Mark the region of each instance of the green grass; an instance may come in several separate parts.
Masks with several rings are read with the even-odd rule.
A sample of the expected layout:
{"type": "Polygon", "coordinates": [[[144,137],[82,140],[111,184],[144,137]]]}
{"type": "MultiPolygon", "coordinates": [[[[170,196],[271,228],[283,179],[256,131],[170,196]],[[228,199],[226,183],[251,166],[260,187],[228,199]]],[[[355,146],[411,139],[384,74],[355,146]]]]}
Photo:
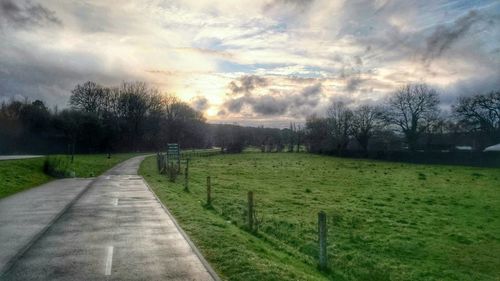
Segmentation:
{"type": "MultiPolygon", "coordinates": [[[[54,179],[54,178],[43,173],[43,165],[45,157],[40,158],[13,160],[8,160],[0,161],[0,198],[2,198],[29,188],[40,185],[54,179]]],[[[114,154],[109,160],[105,154],[94,154],[92,155],[76,155],[71,168],[75,173],[76,177],[92,177],[100,174],[117,164],[137,154],[114,154]]],[[[57,156],[66,158],[68,156],[57,156]]]]}
{"type": "Polygon", "coordinates": [[[190,192],[183,192],[182,180],[170,184],[164,176],[157,175],[154,156],[143,161],[140,171],[160,198],[177,218],[182,226],[222,278],[228,280],[499,280],[500,269],[500,169],[431,165],[420,165],[335,158],[305,154],[272,154],[247,153],[239,155],[223,155],[206,158],[192,159],[190,167],[190,192]],[[327,212],[329,272],[317,271],[317,214],[321,209],[327,212]],[[258,216],[264,218],[259,233],[255,235],[245,231],[245,215],[246,193],[250,190],[254,191],[258,216]],[[208,175],[212,177],[213,207],[205,207],[205,182],[208,175]]]}

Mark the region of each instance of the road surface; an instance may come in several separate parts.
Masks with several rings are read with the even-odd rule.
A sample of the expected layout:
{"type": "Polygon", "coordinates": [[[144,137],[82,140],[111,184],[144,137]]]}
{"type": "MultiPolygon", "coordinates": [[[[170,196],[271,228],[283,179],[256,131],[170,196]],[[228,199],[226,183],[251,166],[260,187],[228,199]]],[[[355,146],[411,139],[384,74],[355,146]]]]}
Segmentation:
{"type": "Polygon", "coordinates": [[[90,179],[64,179],[53,181],[38,187],[15,194],[0,200],[0,272],[20,253],[29,245],[36,236],[46,228],[84,189],[91,181],[90,179]]]}
{"type": "Polygon", "coordinates": [[[15,160],[22,159],[35,158],[42,157],[42,155],[0,155],[0,161],[5,160],[15,160]]]}
{"type": "Polygon", "coordinates": [[[0,280],[218,280],[217,276],[197,251],[149,189],[142,177],[137,175],[137,170],[144,156],[125,161],[93,181],[73,205],[67,209],[27,251],[15,261],[8,271],[1,276],[0,280]]]}

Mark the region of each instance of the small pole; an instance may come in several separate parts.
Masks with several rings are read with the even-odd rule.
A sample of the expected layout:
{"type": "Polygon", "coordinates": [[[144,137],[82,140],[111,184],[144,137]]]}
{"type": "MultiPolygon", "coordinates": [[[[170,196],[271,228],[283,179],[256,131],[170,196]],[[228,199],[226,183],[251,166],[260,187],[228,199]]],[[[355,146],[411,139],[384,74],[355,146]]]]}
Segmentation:
{"type": "Polygon", "coordinates": [[[185,174],[184,172],[185,176],[185,184],[184,189],[185,191],[189,191],[188,184],[188,179],[189,163],[189,159],[186,160],[185,174]]]}
{"type": "Polygon", "coordinates": [[[318,213],[318,230],[319,252],[319,268],[324,271],[327,267],[327,233],[326,216],[325,212],[322,211],[318,213]]]}
{"type": "Polygon", "coordinates": [[[210,206],[211,204],[211,177],[209,176],[207,176],[207,205],[210,206]]]}
{"type": "Polygon", "coordinates": [[[71,156],[71,163],[75,162],[74,161],[75,148],[75,144],[74,141],[72,145],[71,156]]]}
{"type": "Polygon", "coordinates": [[[250,231],[253,232],[254,228],[254,204],[253,193],[254,192],[250,191],[248,193],[248,226],[250,231]]]}

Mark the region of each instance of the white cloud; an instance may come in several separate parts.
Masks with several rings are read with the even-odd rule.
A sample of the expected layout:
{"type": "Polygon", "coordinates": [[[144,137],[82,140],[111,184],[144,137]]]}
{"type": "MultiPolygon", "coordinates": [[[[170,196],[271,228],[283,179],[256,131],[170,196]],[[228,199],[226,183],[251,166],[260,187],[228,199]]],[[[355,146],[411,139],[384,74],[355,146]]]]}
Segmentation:
{"type": "MultiPolygon", "coordinates": [[[[486,79],[497,79],[500,67],[500,25],[499,16],[500,4],[495,0],[473,3],[465,0],[451,1],[330,0],[298,1],[286,0],[256,0],[250,1],[200,0],[100,1],[96,0],[68,1],[45,0],[39,3],[35,1],[16,1],[19,7],[37,6],[40,14],[37,22],[23,21],[19,24],[3,24],[0,33],[0,94],[4,97],[19,95],[34,98],[44,98],[50,103],[64,106],[71,89],[76,84],[91,79],[104,84],[114,84],[124,80],[145,80],[170,93],[175,93],[187,101],[206,97],[208,106],[202,106],[215,121],[217,114],[224,106],[229,83],[245,75],[258,75],[272,80],[274,85],[255,90],[261,95],[273,95],[262,99],[262,104],[246,112],[230,113],[226,110],[225,120],[242,120],[246,118],[266,122],[301,119],[304,113],[321,110],[321,106],[310,106],[307,111],[283,109],[284,100],[290,99],[305,88],[321,83],[322,92],[320,105],[335,97],[347,97],[358,102],[372,101],[382,98],[399,85],[410,82],[426,82],[440,88],[445,95],[458,95],[457,85],[468,85],[467,90],[477,84],[486,79]],[[263,114],[271,111],[281,114],[270,119],[263,114]],[[275,107],[266,105],[273,102],[275,107]]],[[[12,13],[12,7],[3,7],[1,13],[12,13]]],[[[7,14],[9,19],[16,19],[15,15],[7,14]]]]}

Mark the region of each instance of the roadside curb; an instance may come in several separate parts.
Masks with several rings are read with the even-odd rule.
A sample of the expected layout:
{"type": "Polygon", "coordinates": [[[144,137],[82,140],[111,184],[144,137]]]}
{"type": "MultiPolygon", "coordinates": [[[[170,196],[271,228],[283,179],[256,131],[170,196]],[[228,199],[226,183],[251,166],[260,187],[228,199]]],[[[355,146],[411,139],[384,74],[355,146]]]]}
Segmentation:
{"type": "Polygon", "coordinates": [[[147,182],[143,177],[139,175],[144,183],[147,187],[149,190],[154,196],[165,212],[171,219],[178,230],[185,240],[186,240],[193,251],[197,256],[200,260],[205,268],[214,280],[215,281],[222,281],[215,271],[213,269],[206,259],[203,256],[196,246],[191,240],[181,227],[175,218],[168,209],[158,197],[154,191],[152,189],[147,182]]]}
{"type": "Polygon", "coordinates": [[[70,202],[65,205],[61,211],[54,216],[46,226],[45,226],[37,233],[7,262],[0,270],[0,277],[1,277],[8,273],[15,263],[24,256],[25,253],[54,225],[59,218],[63,216],[90,187],[97,181],[99,177],[96,177],[89,182],[70,202]]]}

